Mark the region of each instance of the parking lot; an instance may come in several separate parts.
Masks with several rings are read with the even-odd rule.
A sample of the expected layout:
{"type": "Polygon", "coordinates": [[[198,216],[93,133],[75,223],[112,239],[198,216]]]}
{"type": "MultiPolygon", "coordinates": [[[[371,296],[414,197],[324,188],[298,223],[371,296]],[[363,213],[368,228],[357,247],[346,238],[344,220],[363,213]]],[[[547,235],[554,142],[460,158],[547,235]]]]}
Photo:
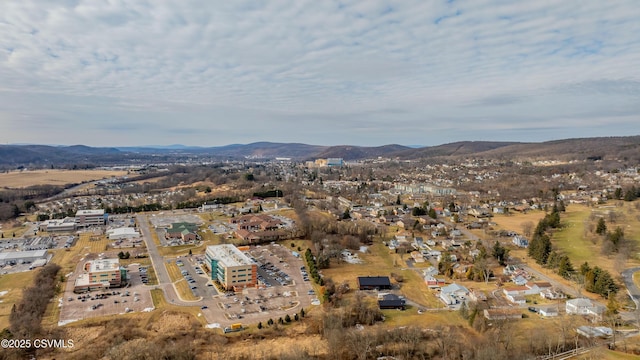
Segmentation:
{"type": "Polygon", "coordinates": [[[201,266],[204,262],[201,257],[192,256],[192,257],[179,258],[175,260],[177,265],[180,267],[182,276],[189,283],[189,287],[195,297],[201,297],[204,299],[210,299],[218,295],[218,293],[215,287],[210,280],[209,276],[205,272],[201,266]]]}
{"type": "Polygon", "coordinates": [[[248,288],[239,293],[230,292],[214,298],[213,302],[205,301],[206,308],[202,310],[209,322],[225,322],[229,324],[235,322],[255,323],[261,321],[266,321],[270,318],[275,320],[288,314],[292,316],[300,311],[301,307],[309,307],[312,303],[318,304],[316,295],[311,283],[308,279],[302,259],[295,256],[291,250],[278,244],[270,244],[272,245],[252,247],[248,254],[258,263],[258,280],[261,285],[257,288],[248,288]],[[219,316],[222,311],[223,317],[219,316]]]}
{"type": "Polygon", "coordinates": [[[149,289],[142,281],[146,277],[144,267],[140,267],[136,264],[128,265],[129,286],[121,288],[114,288],[102,291],[95,291],[82,294],[73,293],[73,283],[75,280],[75,276],[70,276],[68,280],[72,284],[67,289],[60,301],[61,310],[60,313],[60,323],[65,323],[86,318],[131,312],[148,311],[154,308],[149,289]]]}

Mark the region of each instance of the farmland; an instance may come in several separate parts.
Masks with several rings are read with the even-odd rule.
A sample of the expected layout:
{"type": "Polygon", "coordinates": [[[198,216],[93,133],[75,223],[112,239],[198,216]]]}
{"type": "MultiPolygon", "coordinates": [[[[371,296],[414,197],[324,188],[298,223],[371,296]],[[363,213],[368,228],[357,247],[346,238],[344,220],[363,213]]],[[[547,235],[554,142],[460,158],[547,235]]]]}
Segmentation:
{"type": "Polygon", "coordinates": [[[49,170],[33,170],[15,171],[0,173],[0,183],[2,187],[13,188],[20,188],[37,185],[63,185],[75,183],[80,183],[97,180],[126,175],[127,171],[97,170],[61,170],[51,169],[49,170]]]}

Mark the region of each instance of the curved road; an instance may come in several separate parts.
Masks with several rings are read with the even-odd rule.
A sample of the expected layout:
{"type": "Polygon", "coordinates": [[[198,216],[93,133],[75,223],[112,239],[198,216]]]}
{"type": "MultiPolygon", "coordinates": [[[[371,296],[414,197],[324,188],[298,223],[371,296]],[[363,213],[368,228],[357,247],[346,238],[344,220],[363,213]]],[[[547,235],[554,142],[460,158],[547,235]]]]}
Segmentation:
{"type": "Polygon", "coordinates": [[[621,273],[627,289],[629,295],[636,305],[636,309],[640,308],[639,303],[640,305],[640,289],[636,285],[633,280],[633,273],[640,271],[640,267],[636,267],[634,268],[626,269],[621,273]]]}

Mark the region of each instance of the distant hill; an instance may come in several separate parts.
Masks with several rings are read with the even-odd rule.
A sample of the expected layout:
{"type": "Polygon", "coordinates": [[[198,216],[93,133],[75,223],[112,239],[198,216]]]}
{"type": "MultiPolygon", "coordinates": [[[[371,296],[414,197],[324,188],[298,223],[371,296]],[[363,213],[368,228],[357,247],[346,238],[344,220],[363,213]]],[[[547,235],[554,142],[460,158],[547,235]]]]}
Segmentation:
{"type": "Polygon", "coordinates": [[[24,145],[0,145],[0,165],[21,166],[31,166],[35,165],[39,166],[51,164],[51,165],[93,163],[107,161],[110,159],[121,158],[122,154],[120,151],[114,148],[95,148],[81,145],[67,146],[24,145]]]}
{"type": "Polygon", "coordinates": [[[288,157],[296,159],[306,158],[325,150],[326,146],[309,145],[300,143],[283,143],[261,142],[257,142],[245,145],[231,145],[227,146],[203,149],[203,152],[211,155],[235,157],[264,158],[288,157]]]}
{"type": "Polygon", "coordinates": [[[313,155],[314,158],[342,158],[345,160],[351,160],[370,159],[380,157],[386,157],[393,156],[411,148],[401,145],[393,144],[391,145],[387,145],[376,147],[371,147],[349,146],[348,145],[327,147],[324,151],[313,155]]]}
{"type": "Polygon", "coordinates": [[[465,141],[415,149],[410,149],[394,154],[401,158],[410,159],[427,158],[449,156],[454,156],[476,154],[521,143],[513,142],[497,142],[475,141],[465,141]]]}
{"type": "Polygon", "coordinates": [[[482,154],[484,157],[511,158],[515,156],[522,158],[540,159],[551,158],[561,160],[576,160],[621,159],[636,160],[640,161],[640,136],[632,136],[628,137],[612,137],[580,138],[551,141],[540,143],[520,143],[487,151],[482,154]]]}
{"type": "Polygon", "coordinates": [[[406,159],[457,159],[467,157],[531,160],[553,159],[558,160],[585,160],[616,159],[640,162],[640,135],[627,137],[609,137],[570,139],[533,143],[474,141],[464,141],[428,147],[414,148],[395,144],[376,147],[368,147],[344,145],[340,146],[325,146],[291,143],[258,142],[249,144],[235,144],[217,147],[190,147],[179,145],[172,145],[165,147],[137,147],[115,148],[104,147],[96,148],[82,145],[66,146],[26,145],[0,145],[0,167],[7,168],[54,165],[59,166],[87,164],[96,165],[117,165],[191,161],[201,158],[224,160],[229,159],[272,159],[278,157],[287,157],[298,161],[322,158],[342,158],[346,160],[374,159],[380,157],[406,159]]]}

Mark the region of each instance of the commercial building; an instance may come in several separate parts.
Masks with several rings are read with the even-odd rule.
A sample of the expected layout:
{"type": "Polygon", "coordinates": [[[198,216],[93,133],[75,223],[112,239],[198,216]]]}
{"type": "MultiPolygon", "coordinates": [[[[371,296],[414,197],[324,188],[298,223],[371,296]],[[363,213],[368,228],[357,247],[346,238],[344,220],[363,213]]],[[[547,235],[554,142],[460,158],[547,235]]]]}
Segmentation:
{"type": "Polygon", "coordinates": [[[110,240],[128,239],[139,238],[140,234],[136,229],[129,227],[122,227],[120,228],[116,228],[108,230],[106,232],[110,240]]]}
{"type": "Polygon", "coordinates": [[[94,210],[79,210],[76,214],[76,218],[77,226],[83,227],[94,226],[100,226],[105,225],[107,219],[107,215],[105,213],[103,209],[96,209],[94,210]]]}
{"type": "Polygon", "coordinates": [[[63,219],[55,219],[47,220],[39,224],[39,231],[54,232],[72,232],[76,230],[76,219],[71,217],[67,217],[63,219]]]}
{"type": "Polygon", "coordinates": [[[127,270],[119,265],[119,259],[115,258],[111,259],[101,259],[86,262],[83,267],[83,273],[78,276],[75,283],[74,292],[78,293],[114,287],[120,287],[126,284],[127,276],[127,270]]]}
{"type": "Polygon", "coordinates": [[[257,264],[236,247],[230,244],[208,246],[206,252],[205,257],[211,269],[211,279],[219,282],[224,289],[231,290],[237,290],[248,287],[255,287],[257,284],[257,264]]]}
{"type": "Polygon", "coordinates": [[[48,255],[47,250],[33,250],[31,251],[16,251],[0,252],[0,266],[21,264],[28,263],[32,263],[38,260],[48,260],[48,255]]]}

